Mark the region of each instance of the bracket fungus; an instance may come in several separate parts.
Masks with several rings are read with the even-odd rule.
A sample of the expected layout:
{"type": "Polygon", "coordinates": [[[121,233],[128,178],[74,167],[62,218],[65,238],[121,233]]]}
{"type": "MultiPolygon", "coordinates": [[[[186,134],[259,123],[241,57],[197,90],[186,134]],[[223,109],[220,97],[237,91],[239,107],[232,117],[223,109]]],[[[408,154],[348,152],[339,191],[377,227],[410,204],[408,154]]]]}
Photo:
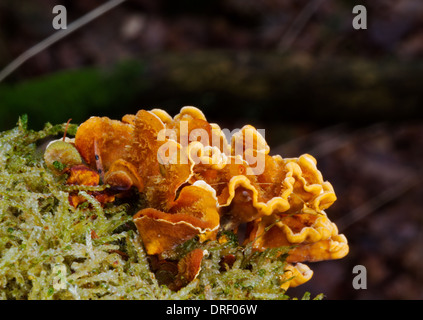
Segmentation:
{"type": "MultiPolygon", "coordinates": [[[[217,239],[218,232],[231,230],[235,234],[244,230],[245,234],[239,235],[244,241],[243,245],[252,244],[252,249],[259,252],[271,248],[288,247],[285,271],[280,277],[282,289],[299,285],[309,280],[314,272],[304,263],[345,257],[349,250],[347,241],[324,211],[334,203],[336,196],[332,185],[324,180],[315,160],[311,155],[305,154],[295,158],[283,158],[279,155],[270,155],[270,148],[260,131],[247,124],[228,141],[223,131],[217,124],[209,123],[203,113],[195,107],[184,107],[174,118],[161,109],[141,110],[134,115],[125,115],[120,121],[102,117],[92,117],[80,125],[75,136],[74,146],[82,158],[70,163],[70,182],[93,185],[103,183],[109,186],[105,191],[117,195],[134,188],[145,198],[145,207],[133,216],[133,220],[148,255],[164,259],[185,242],[196,237],[202,242],[217,239]],[[248,227],[240,228],[243,224],[248,227]]],[[[203,252],[198,248],[179,260],[179,274],[176,287],[180,287],[195,278],[200,270],[203,252]]],[[[54,162],[53,156],[61,156],[50,152],[48,156],[49,163],[54,162]]]]}
{"type": "Polygon", "coordinates": [[[215,198],[209,190],[194,185],[192,186],[187,186],[182,189],[178,198],[168,212],[164,212],[151,208],[143,209],[136,214],[133,219],[140,233],[148,254],[159,254],[173,249],[177,246],[197,235],[201,236],[203,240],[214,238],[217,232],[219,225],[219,213],[217,209],[215,198]]]}

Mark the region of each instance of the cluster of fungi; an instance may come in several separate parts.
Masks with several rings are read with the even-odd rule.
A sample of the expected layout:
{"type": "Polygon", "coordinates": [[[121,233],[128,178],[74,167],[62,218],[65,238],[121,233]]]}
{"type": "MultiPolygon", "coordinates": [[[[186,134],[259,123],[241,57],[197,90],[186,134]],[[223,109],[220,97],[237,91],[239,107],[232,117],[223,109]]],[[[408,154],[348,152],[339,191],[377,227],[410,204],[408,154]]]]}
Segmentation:
{"type": "MultiPolygon", "coordinates": [[[[212,240],[224,241],[224,237],[218,239],[221,230],[230,230],[236,234],[241,232],[244,243],[251,243],[254,250],[289,246],[283,284],[284,289],[302,284],[312,277],[313,271],[304,263],[345,257],[349,249],[345,236],[339,233],[336,225],[328,219],[325,211],[336,199],[332,185],[323,179],[321,172],[316,168],[316,160],[306,153],[298,158],[285,158],[269,154],[270,149],[263,137],[254,127],[247,125],[234,135],[229,142],[218,125],[207,121],[203,113],[195,107],[184,107],[174,118],[161,109],[141,110],[134,115],[125,115],[121,121],[102,117],[91,117],[79,126],[75,138],[52,143],[45,151],[46,164],[57,171],[53,164],[57,161],[66,164],[67,184],[95,186],[103,183],[109,187],[104,191],[91,193],[103,206],[135,188],[145,199],[146,206],[132,217],[147,254],[159,261],[178,246],[195,237],[201,242],[212,240]],[[262,170],[257,171],[250,159],[258,159],[262,159],[262,170]],[[63,148],[59,146],[51,147],[55,143],[67,144],[63,148]],[[254,138],[247,140],[247,133],[254,138]],[[201,136],[195,132],[208,133],[201,136]]],[[[195,248],[177,263],[178,288],[197,278],[205,251],[195,248]]],[[[71,204],[76,207],[86,199],[75,194],[70,197],[71,204]]]]}

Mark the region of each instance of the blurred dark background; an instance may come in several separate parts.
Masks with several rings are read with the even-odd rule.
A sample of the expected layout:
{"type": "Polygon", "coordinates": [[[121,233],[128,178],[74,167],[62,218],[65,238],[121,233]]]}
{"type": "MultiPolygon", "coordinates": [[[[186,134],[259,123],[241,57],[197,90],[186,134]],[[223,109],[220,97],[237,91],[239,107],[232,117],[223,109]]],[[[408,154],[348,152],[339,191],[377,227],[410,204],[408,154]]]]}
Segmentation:
{"type": "MultiPolygon", "coordinates": [[[[184,105],[193,105],[202,109],[210,122],[218,122],[222,128],[234,129],[248,123],[265,130],[271,153],[293,158],[307,152],[316,157],[323,176],[333,184],[339,200],[326,212],[350,241],[350,254],[342,260],[309,264],[314,271],[313,280],[287,293],[300,296],[307,290],[313,295],[324,293],[327,299],[423,299],[423,231],[422,189],[418,187],[422,177],[423,143],[423,124],[420,113],[423,102],[423,2],[419,0],[373,1],[335,0],[179,0],[128,0],[32,57],[0,83],[0,131],[12,128],[21,114],[28,114],[30,127],[39,130],[45,123],[82,122],[92,115],[107,116],[118,119],[139,109],[163,108],[173,116],[184,105]],[[354,5],[364,5],[367,9],[367,30],[355,30],[352,26],[354,5]],[[367,270],[367,289],[357,290],[352,287],[354,265],[364,265],[367,270]]],[[[58,4],[66,6],[68,25],[105,2],[98,0],[0,0],[0,69],[31,47],[54,33],[52,8],[58,4]]]]}

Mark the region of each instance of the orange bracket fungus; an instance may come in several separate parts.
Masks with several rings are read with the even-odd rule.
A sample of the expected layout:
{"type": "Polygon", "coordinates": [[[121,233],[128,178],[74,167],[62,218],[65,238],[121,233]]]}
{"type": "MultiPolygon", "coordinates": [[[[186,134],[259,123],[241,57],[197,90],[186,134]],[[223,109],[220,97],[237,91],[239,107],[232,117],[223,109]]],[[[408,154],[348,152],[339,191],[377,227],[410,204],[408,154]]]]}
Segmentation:
{"type": "MultiPolygon", "coordinates": [[[[220,231],[232,231],[258,252],[277,247],[288,247],[285,271],[280,277],[282,289],[287,289],[304,283],[312,277],[313,271],[304,263],[345,257],[349,249],[345,236],[339,233],[336,225],[330,221],[325,211],[335,202],[336,196],[331,184],[324,180],[316,165],[316,161],[311,155],[305,154],[295,158],[284,158],[279,155],[270,155],[270,149],[262,133],[251,125],[246,125],[228,140],[223,131],[217,124],[209,123],[203,113],[195,107],[185,107],[174,117],[160,109],[140,110],[134,115],[125,115],[120,121],[102,117],[92,117],[80,125],[70,148],[59,144],[55,150],[46,150],[46,161],[50,167],[55,160],[67,163],[68,183],[92,186],[102,184],[108,185],[104,192],[109,195],[102,198],[95,194],[102,202],[108,202],[131,189],[137,190],[145,200],[145,206],[132,217],[147,255],[163,261],[185,242],[197,237],[200,243],[210,240],[223,240],[217,236],[220,231]]],[[[180,288],[195,279],[200,271],[204,252],[195,248],[173,265],[175,277],[171,287],[180,288]]],[[[76,195],[71,201],[77,206],[78,200],[76,195]]]]}

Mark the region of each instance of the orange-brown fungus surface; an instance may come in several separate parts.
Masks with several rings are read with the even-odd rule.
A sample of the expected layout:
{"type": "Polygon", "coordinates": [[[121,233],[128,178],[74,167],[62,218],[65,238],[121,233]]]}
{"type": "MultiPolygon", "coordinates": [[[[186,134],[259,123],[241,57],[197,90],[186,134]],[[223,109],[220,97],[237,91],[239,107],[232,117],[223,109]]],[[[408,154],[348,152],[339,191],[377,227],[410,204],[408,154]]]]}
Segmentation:
{"type": "Polygon", "coordinates": [[[75,144],[81,155],[88,165],[95,166],[100,158],[105,171],[113,164],[112,163],[122,157],[125,151],[125,147],[131,139],[134,128],[132,124],[115,120],[112,120],[106,117],[92,117],[79,126],[75,138],[75,144]]]}
{"type": "Polygon", "coordinates": [[[170,208],[169,212],[164,212],[151,208],[144,209],[137,213],[133,219],[139,231],[148,254],[159,254],[173,249],[177,246],[197,235],[201,236],[205,239],[214,237],[219,226],[219,214],[213,196],[209,191],[197,186],[186,186],[181,192],[173,207],[170,208]]]}
{"type": "Polygon", "coordinates": [[[199,249],[194,249],[187,254],[179,261],[177,266],[178,268],[178,273],[175,282],[176,288],[182,287],[186,285],[192,281],[196,279],[201,269],[201,264],[204,254],[203,250],[199,249]]]}
{"type": "Polygon", "coordinates": [[[77,185],[94,186],[98,185],[100,181],[100,177],[97,171],[94,170],[84,165],[75,165],[77,166],[73,166],[67,171],[68,173],[67,184],[72,185],[77,185]]]}
{"type": "MultiPolygon", "coordinates": [[[[64,170],[68,175],[66,182],[69,185],[92,186],[98,186],[100,183],[100,177],[99,173],[95,170],[85,165],[76,165],[64,170]]],[[[114,195],[107,192],[87,192],[94,198],[102,205],[106,203],[113,202],[115,199],[114,195]]],[[[69,201],[72,206],[76,207],[87,200],[85,197],[80,195],[76,192],[71,192],[69,197],[69,201]]]]}
{"type": "MultiPolygon", "coordinates": [[[[92,117],[80,125],[75,138],[75,145],[87,167],[80,165],[70,169],[69,184],[93,185],[106,183],[114,193],[125,192],[133,188],[143,195],[146,206],[132,217],[147,253],[159,258],[193,237],[199,237],[200,241],[214,240],[219,230],[248,230],[242,237],[258,251],[284,246],[291,248],[288,253],[286,273],[282,278],[284,288],[296,286],[309,280],[313,273],[304,263],[345,257],[349,249],[345,236],[338,233],[338,229],[325,212],[336,200],[334,189],[317,168],[317,160],[307,153],[295,158],[284,158],[279,155],[272,155],[261,131],[250,125],[245,126],[228,140],[222,129],[216,124],[208,122],[203,113],[195,107],[184,107],[174,118],[161,109],[141,110],[133,115],[125,115],[120,121],[102,117],[92,117]],[[243,224],[247,224],[247,228],[238,228],[243,224]]],[[[195,251],[182,258],[178,265],[180,286],[195,278],[201,267],[203,252],[195,251]]]]}

